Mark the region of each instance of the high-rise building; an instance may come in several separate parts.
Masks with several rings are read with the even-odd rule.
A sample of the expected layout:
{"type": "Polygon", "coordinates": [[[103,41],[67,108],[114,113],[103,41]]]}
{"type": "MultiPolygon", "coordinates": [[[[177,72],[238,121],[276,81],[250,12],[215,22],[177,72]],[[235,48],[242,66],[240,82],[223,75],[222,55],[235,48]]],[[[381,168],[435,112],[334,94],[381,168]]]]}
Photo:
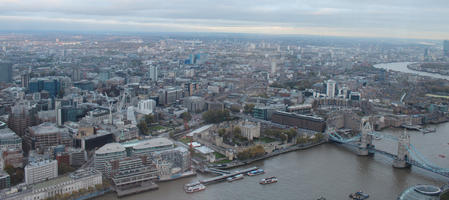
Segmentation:
{"type": "Polygon", "coordinates": [[[25,183],[27,184],[31,184],[44,181],[49,179],[56,178],[58,175],[58,165],[56,160],[42,160],[44,161],[32,162],[31,162],[27,165],[26,165],[24,169],[25,173],[25,183]]]}
{"type": "Polygon", "coordinates": [[[12,82],[12,63],[0,63],[0,82],[4,82],[8,83],[12,82]]]}
{"type": "Polygon", "coordinates": [[[81,78],[80,69],[78,67],[74,67],[72,73],[72,81],[75,81],[73,82],[81,80],[81,78]]]}
{"type": "Polygon", "coordinates": [[[195,96],[191,96],[184,99],[184,105],[188,110],[189,112],[193,112],[197,113],[203,111],[205,107],[205,102],[203,98],[201,97],[195,96]]]}
{"type": "Polygon", "coordinates": [[[272,61],[271,64],[271,74],[274,75],[276,73],[277,69],[277,65],[275,61],[272,61]]]}
{"type": "Polygon", "coordinates": [[[146,100],[140,100],[138,104],[137,111],[138,112],[145,115],[153,113],[156,107],[156,101],[155,101],[152,99],[148,99],[146,100]]]}
{"type": "Polygon", "coordinates": [[[336,82],[332,80],[328,80],[327,82],[327,86],[326,93],[327,97],[332,98],[336,97],[335,96],[336,86],[336,82]]]}
{"type": "Polygon", "coordinates": [[[159,94],[159,104],[164,105],[170,105],[176,103],[176,101],[183,97],[183,91],[181,88],[177,88],[173,87],[171,88],[169,88],[161,90],[159,94]]]}
{"type": "Polygon", "coordinates": [[[448,57],[449,57],[449,40],[445,40],[443,43],[443,47],[444,55],[448,57]]]}
{"type": "Polygon", "coordinates": [[[33,109],[28,105],[22,102],[19,102],[19,103],[15,105],[11,108],[11,112],[8,118],[8,127],[14,131],[17,135],[22,136],[25,134],[25,130],[29,127],[37,124],[37,118],[35,114],[35,110],[33,109]]]}
{"type": "Polygon", "coordinates": [[[149,71],[149,76],[152,81],[158,81],[158,68],[155,66],[150,66],[149,71]]]}
{"type": "Polygon", "coordinates": [[[51,97],[55,97],[59,92],[61,88],[61,85],[59,80],[55,78],[34,78],[30,80],[29,85],[29,91],[32,93],[40,92],[44,90],[48,92],[49,93],[51,97]]]}
{"type": "Polygon", "coordinates": [[[29,85],[30,78],[30,74],[26,73],[25,73],[21,75],[21,87],[27,88],[29,85]]]}

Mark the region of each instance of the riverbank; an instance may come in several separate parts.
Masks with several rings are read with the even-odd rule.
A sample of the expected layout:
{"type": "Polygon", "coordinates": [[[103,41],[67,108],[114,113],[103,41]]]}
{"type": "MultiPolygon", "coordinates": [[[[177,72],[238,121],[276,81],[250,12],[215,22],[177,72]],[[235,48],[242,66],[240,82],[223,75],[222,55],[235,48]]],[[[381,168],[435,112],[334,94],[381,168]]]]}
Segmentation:
{"type": "Polygon", "coordinates": [[[406,73],[416,74],[422,76],[430,77],[433,78],[437,78],[442,79],[449,80],[449,76],[426,72],[410,69],[406,66],[417,62],[396,62],[394,63],[382,63],[373,65],[373,67],[382,69],[396,71],[406,73]]]}
{"type": "Polygon", "coordinates": [[[240,167],[254,163],[254,162],[259,161],[276,156],[286,153],[299,150],[304,150],[321,145],[322,144],[327,143],[327,141],[323,140],[317,143],[311,143],[296,145],[283,149],[278,150],[274,152],[267,154],[261,157],[256,158],[243,161],[239,161],[231,163],[229,163],[225,166],[216,167],[214,168],[221,169],[231,169],[233,168],[240,167]]]}
{"type": "Polygon", "coordinates": [[[449,71],[446,69],[449,65],[449,63],[411,63],[413,64],[408,64],[407,67],[408,69],[416,71],[429,73],[436,74],[444,76],[449,76],[449,71]]]}

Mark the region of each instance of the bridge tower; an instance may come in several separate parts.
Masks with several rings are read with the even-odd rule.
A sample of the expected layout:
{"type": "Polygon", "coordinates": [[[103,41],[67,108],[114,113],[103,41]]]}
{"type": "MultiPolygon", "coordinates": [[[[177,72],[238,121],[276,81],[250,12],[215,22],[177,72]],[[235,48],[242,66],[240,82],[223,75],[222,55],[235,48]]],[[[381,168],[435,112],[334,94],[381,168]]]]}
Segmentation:
{"type": "Polygon", "coordinates": [[[361,121],[361,135],[359,147],[358,151],[358,155],[362,155],[365,156],[370,154],[369,149],[369,148],[373,147],[372,141],[372,137],[374,137],[370,134],[373,130],[373,129],[369,121],[369,118],[363,118],[361,121]]]}
{"type": "Polygon", "coordinates": [[[405,129],[404,128],[404,133],[399,137],[398,144],[398,151],[397,156],[393,163],[393,167],[398,168],[405,168],[410,166],[408,162],[407,162],[410,157],[410,153],[409,153],[408,149],[410,149],[410,137],[407,133],[405,129]]]}

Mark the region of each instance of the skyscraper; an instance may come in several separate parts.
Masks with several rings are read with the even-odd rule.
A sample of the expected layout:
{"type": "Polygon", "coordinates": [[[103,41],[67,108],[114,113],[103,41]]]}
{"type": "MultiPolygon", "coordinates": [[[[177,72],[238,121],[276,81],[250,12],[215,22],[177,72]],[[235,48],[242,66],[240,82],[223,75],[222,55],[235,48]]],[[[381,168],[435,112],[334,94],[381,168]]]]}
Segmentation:
{"type": "Polygon", "coordinates": [[[448,57],[449,57],[449,40],[445,40],[443,43],[443,47],[444,55],[448,57]]]}
{"type": "Polygon", "coordinates": [[[277,65],[275,61],[272,61],[271,66],[271,74],[274,75],[276,73],[277,69],[277,65]]]}
{"type": "Polygon", "coordinates": [[[79,81],[81,78],[80,69],[77,67],[75,67],[71,70],[73,70],[72,73],[72,81],[79,81]]]}
{"type": "Polygon", "coordinates": [[[336,97],[335,96],[336,84],[336,82],[332,80],[328,80],[327,82],[327,86],[326,93],[327,97],[332,98],[336,97]]]}
{"type": "Polygon", "coordinates": [[[25,73],[21,75],[21,87],[27,88],[29,85],[30,78],[30,74],[26,73],[25,73]]]}
{"type": "Polygon", "coordinates": [[[8,83],[12,82],[12,63],[0,63],[0,82],[4,82],[8,83]]]}
{"type": "Polygon", "coordinates": [[[158,70],[156,66],[150,66],[149,71],[149,75],[151,80],[154,81],[158,81],[158,70]]]}

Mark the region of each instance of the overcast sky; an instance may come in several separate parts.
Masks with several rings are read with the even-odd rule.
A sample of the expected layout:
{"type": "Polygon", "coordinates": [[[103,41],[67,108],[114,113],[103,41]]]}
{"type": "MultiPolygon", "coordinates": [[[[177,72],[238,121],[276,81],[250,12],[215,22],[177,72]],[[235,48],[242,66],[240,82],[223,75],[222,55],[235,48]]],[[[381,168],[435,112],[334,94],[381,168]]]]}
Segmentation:
{"type": "Polygon", "coordinates": [[[409,38],[449,39],[449,0],[278,0],[130,0],[0,0],[0,30],[40,30],[115,31],[150,32],[224,32],[275,34],[301,34],[343,36],[409,38]]]}

